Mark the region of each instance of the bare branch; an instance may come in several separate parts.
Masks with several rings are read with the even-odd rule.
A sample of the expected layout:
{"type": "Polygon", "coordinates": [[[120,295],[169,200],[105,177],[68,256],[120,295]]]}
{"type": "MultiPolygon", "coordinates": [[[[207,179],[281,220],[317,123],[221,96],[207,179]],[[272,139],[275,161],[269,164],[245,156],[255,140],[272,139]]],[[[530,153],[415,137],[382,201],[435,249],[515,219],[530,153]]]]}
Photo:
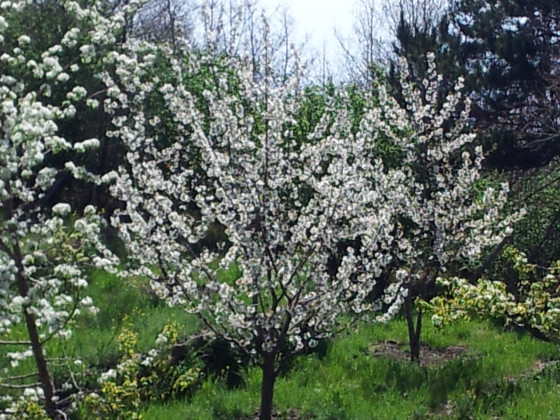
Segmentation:
{"type": "Polygon", "coordinates": [[[19,389],[36,388],[41,386],[41,383],[38,382],[30,384],[11,384],[1,383],[0,381],[0,388],[15,389],[19,389]]]}
{"type": "Polygon", "coordinates": [[[0,340],[0,345],[31,345],[31,342],[29,341],[16,341],[4,340],[0,340]]]}

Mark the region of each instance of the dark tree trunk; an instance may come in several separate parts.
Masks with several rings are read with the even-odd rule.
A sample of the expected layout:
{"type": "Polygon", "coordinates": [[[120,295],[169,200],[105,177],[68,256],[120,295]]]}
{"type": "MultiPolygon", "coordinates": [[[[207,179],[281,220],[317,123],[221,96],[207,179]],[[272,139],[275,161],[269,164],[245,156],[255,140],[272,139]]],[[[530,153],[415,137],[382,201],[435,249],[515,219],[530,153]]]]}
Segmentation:
{"type": "Polygon", "coordinates": [[[274,388],[276,376],[275,365],[275,353],[265,353],[263,358],[262,371],[261,396],[261,401],[259,419],[262,420],[271,420],[272,416],[273,400],[274,388]]]}
{"type": "Polygon", "coordinates": [[[54,387],[48,368],[47,362],[43,352],[43,347],[41,343],[34,316],[30,314],[26,310],[25,315],[26,324],[31,344],[34,358],[38,373],[38,377],[45,397],[45,408],[48,415],[53,419],[57,418],[56,410],[57,411],[56,403],[52,400],[55,394],[54,387]]]}
{"type": "MultiPolygon", "coordinates": [[[[53,382],[51,377],[43,350],[43,345],[41,341],[35,317],[25,307],[24,314],[27,331],[29,337],[41,387],[43,391],[45,399],[45,408],[48,415],[54,419],[58,416],[56,413],[57,409],[56,404],[53,399],[55,392],[53,382]]],[[[27,280],[23,273],[23,266],[21,262],[21,254],[18,244],[15,245],[16,262],[19,271],[17,279],[17,284],[20,295],[24,298],[28,297],[29,293],[29,288],[27,280]]]]}
{"type": "MultiPolygon", "coordinates": [[[[26,307],[23,309],[27,332],[29,337],[40,384],[44,394],[45,402],[45,409],[49,417],[57,419],[57,406],[54,400],[55,390],[43,349],[43,344],[41,340],[35,316],[26,307]]],[[[23,264],[23,255],[15,232],[10,230],[13,239],[12,250],[8,250],[9,255],[15,262],[17,269],[16,281],[19,294],[24,299],[29,298],[29,282],[25,274],[25,270],[23,264]]],[[[5,202],[4,213],[4,220],[8,220],[14,215],[13,204],[11,198],[5,202]]],[[[8,193],[11,193],[8,185],[8,193]]]]}
{"type": "Polygon", "coordinates": [[[413,297],[410,289],[405,301],[405,311],[408,328],[410,353],[410,360],[413,362],[419,363],[420,359],[420,339],[422,324],[422,308],[417,309],[416,318],[416,323],[414,317],[414,297],[413,297]]]}

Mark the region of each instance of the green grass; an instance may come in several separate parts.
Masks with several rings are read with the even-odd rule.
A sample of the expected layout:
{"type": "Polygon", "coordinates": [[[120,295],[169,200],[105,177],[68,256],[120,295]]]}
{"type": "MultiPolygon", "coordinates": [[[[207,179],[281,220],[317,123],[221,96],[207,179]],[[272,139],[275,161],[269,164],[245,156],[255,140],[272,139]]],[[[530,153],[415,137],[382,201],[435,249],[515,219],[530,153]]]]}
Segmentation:
{"type": "MultiPolygon", "coordinates": [[[[291,370],[277,381],[275,392],[275,405],[281,414],[296,410],[302,419],[332,420],[411,419],[495,419],[556,419],[560,418],[560,401],[558,397],[560,374],[554,370],[535,375],[535,366],[538,361],[547,361],[559,356],[556,346],[535,340],[525,334],[500,331],[490,323],[473,321],[460,323],[442,330],[436,330],[427,324],[424,342],[434,349],[459,344],[468,348],[467,353],[435,366],[422,367],[406,361],[372,356],[371,344],[389,339],[406,342],[406,325],[401,319],[385,325],[368,326],[362,324],[359,329],[331,342],[325,356],[311,355],[298,358],[291,370]]],[[[256,412],[259,401],[260,371],[251,367],[245,374],[245,387],[229,390],[220,379],[209,378],[191,400],[166,404],[153,404],[144,412],[145,418],[156,420],[173,419],[246,419],[256,412]]]]}
{"type": "Polygon", "coordinates": [[[129,327],[138,333],[138,348],[139,352],[145,352],[154,347],[155,341],[163,326],[171,322],[177,322],[180,326],[182,335],[186,337],[199,329],[199,324],[195,317],[186,313],[180,308],[172,308],[154,296],[146,280],[131,278],[123,279],[105,272],[97,271],[92,275],[88,292],[100,312],[95,316],[86,315],[78,317],[72,336],[69,341],[54,341],[49,344],[48,350],[58,357],[64,353],[79,355],[90,365],[107,366],[113,364],[118,357],[118,347],[117,338],[123,326],[129,327]]]}
{"type": "MultiPolygon", "coordinates": [[[[323,351],[296,358],[288,372],[277,380],[275,391],[275,408],[286,418],[294,412],[302,419],[316,420],[429,419],[560,419],[560,367],[550,367],[541,372],[536,369],[539,364],[560,359],[557,346],[534,339],[527,334],[501,329],[489,322],[465,321],[438,331],[426,321],[422,339],[431,349],[442,349],[452,346],[463,346],[466,350],[460,356],[426,367],[413,364],[404,359],[396,360],[374,353],[371,347],[390,340],[399,343],[401,349],[407,350],[407,330],[405,321],[397,319],[387,324],[368,325],[360,323],[357,328],[323,344],[323,351]]],[[[184,338],[200,330],[200,323],[179,308],[170,308],[154,297],[146,281],[142,279],[123,279],[97,271],[92,276],[88,293],[101,309],[97,317],[78,316],[72,337],[64,342],[53,340],[48,345],[49,356],[59,357],[69,355],[82,359],[88,368],[103,370],[118,364],[117,336],[125,325],[133,329],[138,335],[138,350],[143,352],[153,347],[157,335],[165,324],[176,321],[184,338]]],[[[149,420],[197,419],[204,420],[239,420],[252,418],[259,407],[260,370],[248,366],[242,369],[242,384],[236,387],[228,386],[224,377],[206,374],[195,391],[186,399],[148,402],[143,409],[143,418],[149,420]]],[[[32,366],[29,360],[20,367],[22,373],[32,366]]],[[[62,378],[66,371],[62,368],[53,372],[62,378]]],[[[13,337],[23,338],[23,332],[16,329],[13,337]]]]}
{"type": "MultiPolygon", "coordinates": [[[[146,280],[130,278],[122,279],[102,271],[94,271],[90,278],[90,284],[85,294],[91,296],[99,310],[98,315],[82,314],[76,317],[71,336],[67,341],[53,338],[45,344],[47,357],[61,360],[50,365],[56,385],[61,384],[68,376],[68,365],[62,359],[80,359],[89,373],[85,376],[95,381],[95,371],[103,371],[116,365],[120,359],[117,337],[125,325],[136,332],[138,340],[137,347],[139,352],[146,352],[155,346],[155,340],[165,324],[175,322],[180,326],[181,336],[186,337],[200,329],[199,322],[194,316],[187,314],[180,308],[171,308],[153,295],[146,280]]],[[[22,361],[17,368],[11,370],[11,375],[20,375],[35,371],[33,358],[22,361]]],[[[21,346],[3,346],[0,352],[0,369],[9,363],[7,356],[8,352],[21,350],[21,346]]],[[[23,325],[18,325],[12,331],[8,339],[19,340],[26,340],[27,336],[23,325]]]]}

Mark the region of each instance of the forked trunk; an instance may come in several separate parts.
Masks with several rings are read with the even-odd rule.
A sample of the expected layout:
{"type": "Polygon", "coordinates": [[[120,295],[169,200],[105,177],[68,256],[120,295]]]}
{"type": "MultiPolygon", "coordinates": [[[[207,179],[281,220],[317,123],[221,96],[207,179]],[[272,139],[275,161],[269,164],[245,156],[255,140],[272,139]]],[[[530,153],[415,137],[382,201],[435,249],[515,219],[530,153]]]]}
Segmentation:
{"type": "Polygon", "coordinates": [[[275,365],[275,353],[266,353],[263,358],[262,371],[261,396],[261,400],[259,420],[271,420],[272,416],[274,387],[276,378],[275,365]]]}

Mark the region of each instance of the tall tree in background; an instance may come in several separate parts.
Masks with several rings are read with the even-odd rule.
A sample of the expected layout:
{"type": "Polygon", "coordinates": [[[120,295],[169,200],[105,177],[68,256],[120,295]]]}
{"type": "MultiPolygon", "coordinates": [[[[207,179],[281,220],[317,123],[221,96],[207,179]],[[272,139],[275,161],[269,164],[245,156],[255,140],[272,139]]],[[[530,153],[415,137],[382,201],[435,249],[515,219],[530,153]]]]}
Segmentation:
{"type": "MultiPolygon", "coordinates": [[[[426,33],[430,35],[436,27],[446,8],[448,0],[358,0],[355,6],[354,23],[350,37],[345,40],[341,33],[336,34],[340,45],[344,53],[344,61],[347,79],[359,85],[371,87],[379,77],[380,72],[392,62],[395,62],[396,56],[404,56],[409,60],[408,51],[393,51],[392,44],[394,40],[399,38],[399,33],[402,32],[401,23],[405,24],[409,33],[414,34],[426,33]]],[[[422,45],[422,54],[424,58],[427,51],[435,51],[422,45]]],[[[413,55],[409,63],[416,63],[419,55],[413,55]]],[[[421,74],[420,81],[425,75],[421,74]]]]}
{"type": "Polygon", "coordinates": [[[499,168],[528,168],[542,165],[558,154],[560,145],[558,136],[559,126],[558,78],[560,54],[560,3],[543,0],[528,2],[521,0],[511,0],[502,2],[479,0],[455,0],[436,26],[428,29],[419,27],[403,14],[400,20],[395,47],[396,53],[405,56],[417,74],[411,75],[421,77],[425,67],[423,58],[428,51],[435,51],[438,70],[449,80],[463,74],[473,103],[474,126],[482,133],[482,139],[491,151],[486,165],[499,168]]]}
{"type": "Polygon", "coordinates": [[[283,83],[293,74],[296,55],[304,43],[299,43],[292,37],[294,22],[287,8],[278,7],[272,10],[268,10],[260,4],[259,0],[192,0],[188,2],[180,2],[176,0],[151,0],[139,12],[134,22],[133,36],[154,41],[169,43],[175,48],[179,42],[188,42],[193,49],[202,52],[211,51],[215,54],[225,54],[235,57],[243,56],[250,61],[256,77],[261,77],[270,69],[275,83],[283,83]],[[270,68],[265,70],[265,63],[270,68]],[[244,55],[249,51],[249,57],[244,55]]]}
{"type": "Polygon", "coordinates": [[[346,74],[350,81],[358,85],[371,87],[377,78],[377,75],[375,70],[381,60],[383,48],[383,42],[380,38],[379,27],[380,18],[377,3],[372,0],[361,0],[357,2],[354,23],[351,35],[348,39],[344,39],[341,33],[336,33],[340,45],[344,53],[344,65],[347,69],[346,74]]]}
{"type": "Polygon", "coordinates": [[[169,0],[150,0],[143,5],[138,12],[134,14],[134,19],[132,19],[130,35],[136,38],[154,42],[168,42],[175,48],[178,42],[193,38],[196,22],[196,16],[199,12],[198,2],[193,0],[189,1],[169,0]]]}

